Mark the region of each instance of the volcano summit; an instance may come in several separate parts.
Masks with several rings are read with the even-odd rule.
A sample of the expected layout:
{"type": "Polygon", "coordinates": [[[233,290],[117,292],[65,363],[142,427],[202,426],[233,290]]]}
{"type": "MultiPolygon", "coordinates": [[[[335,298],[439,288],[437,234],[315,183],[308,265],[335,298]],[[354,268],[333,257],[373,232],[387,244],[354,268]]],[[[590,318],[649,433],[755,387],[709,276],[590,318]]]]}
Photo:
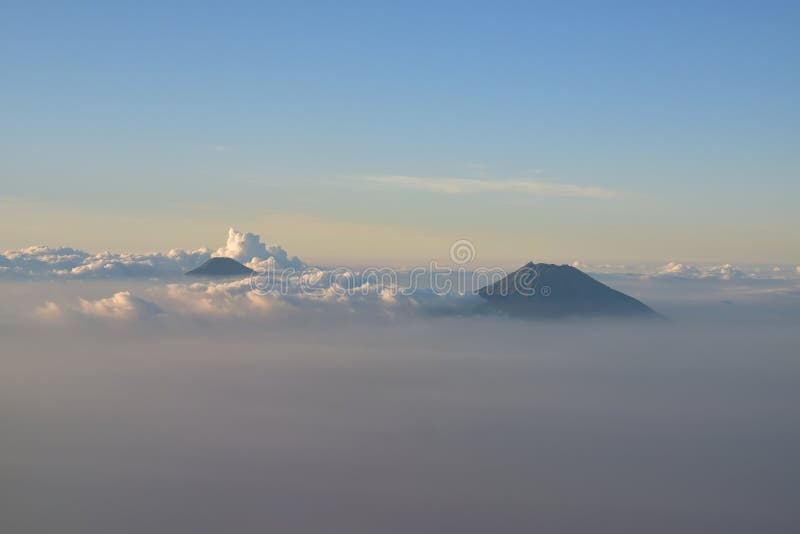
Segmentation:
{"type": "Polygon", "coordinates": [[[658,317],[658,314],[646,305],[634,298],[611,288],[572,266],[530,262],[521,268],[493,284],[488,285],[479,290],[479,294],[485,301],[488,308],[514,316],[537,318],[558,318],[570,316],[615,317],[658,317]]]}

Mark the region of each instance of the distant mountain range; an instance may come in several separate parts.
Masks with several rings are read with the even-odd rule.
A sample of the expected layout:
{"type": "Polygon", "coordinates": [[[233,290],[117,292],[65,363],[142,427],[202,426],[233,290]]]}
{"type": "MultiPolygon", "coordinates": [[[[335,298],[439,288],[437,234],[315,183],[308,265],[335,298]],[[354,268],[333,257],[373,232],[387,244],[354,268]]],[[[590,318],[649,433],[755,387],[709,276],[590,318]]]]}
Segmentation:
{"type": "Polygon", "coordinates": [[[208,260],[198,267],[187,272],[186,275],[195,276],[227,276],[248,275],[253,273],[254,271],[234,259],[226,257],[215,257],[208,260]]]}
{"type": "Polygon", "coordinates": [[[479,290],[479,294],[485,301],[489,308],[514,316],[536,318],[558,318],[570,316],[619,317],[660,317],[656,312],[638,300],[611,288],[572,266],[530,262],[501,280],[479,290]]]}

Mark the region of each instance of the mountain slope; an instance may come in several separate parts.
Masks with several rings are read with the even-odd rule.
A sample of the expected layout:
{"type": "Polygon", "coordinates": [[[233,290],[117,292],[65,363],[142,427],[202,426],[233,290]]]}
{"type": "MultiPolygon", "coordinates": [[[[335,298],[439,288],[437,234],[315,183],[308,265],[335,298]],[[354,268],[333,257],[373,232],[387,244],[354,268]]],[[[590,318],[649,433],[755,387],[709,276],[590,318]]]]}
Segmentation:
{"type": "Polygon", "coordinates": [[[659,317],[652,309],[636,299],[609,287],[576,268],[566,265],[557,265],[531,262],[501,280],[479,290],[479,294],[490,308],[513,316],[551,318],[571,316],[621,317],[659,317]]]}
{"type": "Polygon", "coordinates": [[[187,272],[186,275],[195,276],[225,276],[248,275],[254,272],[254,271],[234,259],[225,257],[215,257],[208,260],[198,267],[187,272]]]}

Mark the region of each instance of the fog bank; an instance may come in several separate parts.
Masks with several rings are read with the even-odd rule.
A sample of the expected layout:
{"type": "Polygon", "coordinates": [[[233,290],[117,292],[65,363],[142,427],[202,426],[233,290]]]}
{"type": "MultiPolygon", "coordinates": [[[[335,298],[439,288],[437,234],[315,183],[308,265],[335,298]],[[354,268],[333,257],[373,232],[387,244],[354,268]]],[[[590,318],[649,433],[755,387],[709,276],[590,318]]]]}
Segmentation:
{"type": "Polygon", "coordinates": [[[604,532],[705,533],[793,532],[797,523],[795,491],[800,478],[795,452],[800,447],[798,332],[789,326],[752,325],[748,327],[662,325],[658,327],[620,323],[534,323],[487,318],[421,318],[366,325],[348,320],[289,324],[133,322],[1,325],[4,346],[0,379],[0,433],[3,437],[0,530],[18,533],[334,532],[365,533],[604,532]]]}

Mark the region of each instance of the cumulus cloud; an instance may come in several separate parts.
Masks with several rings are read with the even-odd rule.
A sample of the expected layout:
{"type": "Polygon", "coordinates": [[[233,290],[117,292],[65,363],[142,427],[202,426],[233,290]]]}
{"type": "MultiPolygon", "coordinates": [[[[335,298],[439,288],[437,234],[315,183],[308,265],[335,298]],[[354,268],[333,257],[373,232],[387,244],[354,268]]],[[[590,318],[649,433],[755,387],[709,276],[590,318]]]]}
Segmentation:
{"type": "Polygon", "coordinates": [[[220,248],[212,255],[216,257],[229,257],[246,264],[254,269],[271,267],[278,268],[301,268],[305,265],[296,257],[289,258],[288,254],[281,246],[276,244],[268,245],[264,244],[258,235],[246,232],[241,232],[229,227],[226,245],[220,248]]]}
{"type": "Polygon", "coordinates": [[[103,252],[94,254],[70,248],[52,248],[45,246],[36,246],[18,250],[11,250],[0,254],[0,276],[15,278],[55,277],[62,278],[103,278],[168,276],[180,274],[211,257],[209,249],[199,249],[194,251],[172,250],[165,254],[159,253],[144,254],[103,252]]]}
{"type": "Polygon", "coordinates": [[[55,303],[51,301],[47,301],[42,305],[36,308],[34,313],[38,318],[46,320],[57,320],[63,318],[63,313],[60,307],[55,303]]]}
{"type": "MultiPolygon", "coordinates": [[[[167,320],[186,318],[230,319],[263,321],[310,320],[338,321],[352,317],[364,321],[445,315],[466,316],[481,312],[482,299],[474,294],[461,295],[454,287],[443,295],[426,284],[409,291],[410,272],[399,273],[399,279],[362,271],[308,269],[299,273],[273,272],[236,280],[207,280],[166,283],[159,281],[127,282],[136,294],[146,296],[147,301],[128,291],[118,292],[109,297],[96,300],[81,299],[77,308],[49,294],[34,302],[49,299],[35,311],[41,320],[88,317],[135,320],[156,317],[167,320]]],[[[785,298],[787,307],[794,306],[798,289],[795,278],[762,278],[738,275],[738,270],[727,264],[704,269],[674,263],[651,275],[622,274],[608,282],[614,287],[654,305],[697,306],[705,302],[714,307],[723,302],[752,302],[759,299],[785,298]]],[[[604,275],[596,275],[600,280],[609,279],[604,275]]],[[[725,308],[726,317],[733,312],[725,308]]]]}
{"type": "Polygon", "coordinates": [[[319,270],[280,280],[277,284],[269,289],[254,288],[249,279],[225,282],[200,282],[188,284],[167,284],[163,293],[163,307],[178,314],[223,317],[239,317],[301,314],[305,316],[323,314],[333,314],[341,317],[356,314],[371,317],[410,316],[429,313],[468,312],[467,303],[471,297],[459,295],[439,296],[428,290],[417,290],[411,295],[405,295],[394,286],[363,278],[360,273],[349,276],[346,282],[332,272],[319,270]]]}
{"type": "Polygon", "coordinates": [[[660,268],[656,272],[648,276],[665,278],[704,279],[721,280],[726,281],[751,277],[753,275],[729,264],[707,267],[698,267],[675,262],[670,262],[660,268]]]}
{"type": "Polygon", "coordinates": [[[58,248],[53,248],[46,246],[34,246],[17,250],[8,250],[0,255],[0,274],[10,277],[24,277],[44,273],[52,273],[60,271],[68,271],[83,264],[91,255],[86,252],[66,247],[58,248]]]}
{"type": "Polygon", "coordinates": [[[142,319],[150,318],[162,313],[162,309],[154,303],[133,295],[128,291],[122,291],[116,293],[110,297],[96,300],[92,300],[80,299],[80,312],[86,315],[95,317],[119,320],[142,319]]]}
{"type": "MultiPolygon", "coordinates": [[[[102,252],[95,254],[68,247],[35,246],[17,250],[10,250],[0,253],[0,279],[31,279],[44,278],[67,279],[152,279],[181,280],[184,273],[197,267],[212,257],[224,256],[238,260],[257,272],[276,270],[292,269],[299,274],[309,267],[296,256],[290,256],[281,245],[264,243],[259,235],[230,228],[224,245],[216,249],[200,248],[195,250],[173,249],[165,253],[160,252],[150,253],[102,252]]],[[[672,261],[654,270],[651,266],[590,265],[577,261],[571,264],[585,272],[605,277],[679,279],[718,281],[757,279],[795,279],[800,273],[800,266],[783,268],[743,269],[728,263],[716,266],[696,266],[672,261]]],[[[356,283],[355,278],[348,283],[356,283]]]]}
{"type": "Polygon", "coordinates": [[[259,295],[251,291],[248,279],[239,281],[218,283],[210,282],[200,282],[189,284],[168,284],[164,289],[165,305],[182,315],[198,315],[236,317],[246,316],[255,313],[264,314],[280,307],[282,303],[280,298],[275,298],[265,295],[259,295]]]}
{"type": "Polygon", "coordinates": [[[0,278],[131,278],[176,277],[196,267],[213,256],[227,256],[248,264],[252,269],[281,268],[290,267],[300,269],[306,266],[296,257],[290,257],[280,245],[265,245],[256,234],[240,232],[230,228],[226,245],[213,252],[207,248],[193,250],[173,249],[165,253],[158,252],[150,253],[103,252],[94,254],[71,248],[53,248],[46,246],[35,246],[17,250],[8,250],[0,254],[0,278]]]}
{"type": "Polygon", "coordinates": [[[685,264],[674,262],[669,262],[660,268],[655,274],[655,276],[670,277],[681,277],[692,278],[701,276],[702,272],[698,268],[685,264]]]}
{"type": "Polygon", "coordinates": [[[382,280],[366,272],[345,272],[315,269],[298,274],[280,275],[270,284],[258,284],[249,278],[237,280],[176,283],[156,283],[141,287],[148,300],[135,295],[130,291],[120,291],[109,297],[97,299],[79,299],[76,306],[49,301],[38,307],[35,314],[39,319],[48,320],[62,318],[77,319],[84,317],[125,320],[148,320],[158,316],[165,319],[174,318],[254,319],[263,320],[291,318],[337,320],[358,317],[362,320],[376,320],[425,315],[468,315],[478,308],[479,296],[451,294],[444,296],[422,287],[406,292],[392,280],[382,280]]]}
{"type": "Polygon", "coordinates": [[[748,274],[730,264],[726,264],[710,268],[705,273],[706,276],[716,277],[722,280],[729,280],[748,277],[748,274]]]}
{"type": "Polygon", "coordinates": [[[233,228],[229,228],[227,241],[225,246],[218,249],[213,256],[227,257],[235,259],[241,262],[247,262],[255,258],[263,259],[269,256],[265,245],[260,241],[260,237],[256,234],[245,232],[238,232],[233,228]]]}
{"type": "Polygon", "coordinates": [[[151,254],[137,254],[104,252],[87,258],[82,264],[67,271],[56,271],[57,275],[87,278],[144,277],[152,277],[181,274],[193,264],[204,261],[210,257],[206,248],[195,251],[172,251],[166,254],[157,253],[151,254]]]}
{"type": "Polygon", "coordinates": [[[324,282],[312,288],[303,276],[293,276],[281,290],[275,289],[266,292],[252,288],[249,279],[221,282],[170,283],[147,288],[148,301],[128,291],[120,291],[108,297],[95,300],[80,298],[76,306],[58,304],[49,300],[34,310],[34,315],[41,320],[77,319],[87,317],[126,321],[149,320],[155,317],[200,317],[222,319],[240,319],[253,318],[261,320],[276,317],[286,318],[300,316],[307,318],[325,314],[329,317],[348,317],[357,312],[372,318],[392,315],[398,312],[409,315],[420,306],[413,298],[394,296],[390,290],[379,285],[366,283],[349,293],[324,282]]]}

